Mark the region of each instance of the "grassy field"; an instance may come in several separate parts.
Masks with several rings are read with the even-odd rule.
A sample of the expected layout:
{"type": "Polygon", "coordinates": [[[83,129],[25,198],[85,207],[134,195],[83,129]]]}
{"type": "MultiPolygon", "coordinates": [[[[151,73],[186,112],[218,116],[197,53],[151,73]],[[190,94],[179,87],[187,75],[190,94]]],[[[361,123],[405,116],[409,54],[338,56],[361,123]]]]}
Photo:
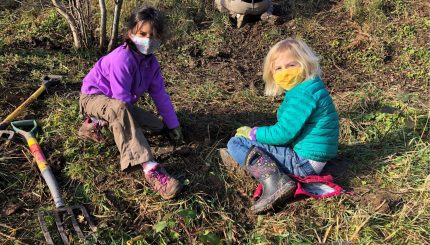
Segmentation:
{"type": "MultiPolygon", "coordinates": [[[[49,5],[49,1],[6,1],[0,8],[0,118],[4,118],[39,86],[42,74],[61,74],[67,76],[62,84],[52,88],[26,110],[20,119],[37,119],[41,129],[37,137],[58,180],[67,204],[86,204],[99,228],[92,243],[97,244],[177,244],[282,244],[289,243],[430,244],[430,133],[429,129],[430,55],[430,3],[425,0],[341,0],[275,1],[275,13],[281,15],[281,21],[274,25],[250,19],[241,29],[235,28],[230,19],[215,10],[211,1],[186,0],[146,1],[165,10],[171,25],[171,38],[157,53],[173,101],[185,133],[187,151],[176,150],[166,153],[170,146],[166,136],[147,136],[157,159],[186,185],[183,193],[173,200],[166,201],[146,187],[142,172],[122,173],[119,168],[119,155],[112,138],[107,144],[96,144],[77,138],[77,131],[83,119],[79,117],[78,99],[81,80],[101,55],[97,48],[77,51],[71,47],[72,37],[64,20],[49,5]],[[328,164],[324,172],[334,175],[336,182],[355,194],[319,200],[306,199],[289,202],[275,214],[256,216],[248,212],[256,183],[250,177],[227,171],[220,163],[218,149],[223,147],[240,125],[267,125],[274,122],[276,110],[282,99],[263,97],[262,61],[269,48],[278,41],[289,36],[300,36],[320,55],[324,80],[329,88],[341,118],[340,148],[338,157],[328,164]]],[[[36,244],[44,241],[35,213],[39,210],[50,210],[53,206],[48,189],[32,163],[32,157],[25,144],[16,137],[15,141],[0,146],[0,242],[8,244],[36,244]]],[[[124,2],[123,19],[140,1],[133,0],[124,2]]],[[[146,97],[139,102],[142,107],[154,109],[152,102],[146,97]]]]}

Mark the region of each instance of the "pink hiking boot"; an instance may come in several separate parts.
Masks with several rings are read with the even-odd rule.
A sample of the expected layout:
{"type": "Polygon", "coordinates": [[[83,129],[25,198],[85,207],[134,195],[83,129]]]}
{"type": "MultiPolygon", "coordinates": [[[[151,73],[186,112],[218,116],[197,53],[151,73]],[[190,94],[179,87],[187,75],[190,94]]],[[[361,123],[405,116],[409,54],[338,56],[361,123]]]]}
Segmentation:
{"type": "Polygon", "coordinates": [[[79,137],[91,140],[100,143],[105,143],[106,139],[104,137],[101,132],[101,127],[102,129],[103,125],[97,122],[93,122],[89,117],[86,117],[84,122],[80,128],[78,134],[79,137]]]}
{"type": "Polygon", "coordinates": [[[179,193],[183,186],[179,181],[168,174],[164,168],[159,163],[155,168],[145,173],[145,178],[148,183],[154,191],[158,192],[164,199],[170,199],[174,197],[179,193]]]}

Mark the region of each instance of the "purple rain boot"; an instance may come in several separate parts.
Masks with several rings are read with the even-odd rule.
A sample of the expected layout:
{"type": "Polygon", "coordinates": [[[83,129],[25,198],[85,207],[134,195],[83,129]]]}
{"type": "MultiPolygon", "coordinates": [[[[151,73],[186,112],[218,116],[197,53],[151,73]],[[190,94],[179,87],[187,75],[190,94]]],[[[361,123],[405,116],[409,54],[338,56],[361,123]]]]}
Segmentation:
{"type": "Polygon", "coordinates": [[[282,202],[293,195],[296,188],[296,183],[289,177],[279,169],[275,161],[262,150],[254,146],[248,151],[245,161],[245,167],[263,186],[263,193],[251,208],[251,211],[256,214],[264,213],[273,208],[274,205],[282,202]]]}

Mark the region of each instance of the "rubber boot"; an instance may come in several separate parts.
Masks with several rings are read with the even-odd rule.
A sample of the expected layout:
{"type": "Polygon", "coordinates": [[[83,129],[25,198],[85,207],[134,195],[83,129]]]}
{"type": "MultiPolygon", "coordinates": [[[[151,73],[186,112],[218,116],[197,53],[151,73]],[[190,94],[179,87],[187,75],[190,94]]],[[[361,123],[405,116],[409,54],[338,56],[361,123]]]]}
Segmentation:
{"type": "Polygon", "coordinates": [[[274,207],[274,205],[281,203],[293,195],[296,188],[296,183],[289,177],[279,169],[275,161],[262,150],[253,146],[248,153],[245,162],[245,167],[263,186],[263,193],[261,196],[251,208],[251,211],[258,214],[266,212],[274,207]]]}

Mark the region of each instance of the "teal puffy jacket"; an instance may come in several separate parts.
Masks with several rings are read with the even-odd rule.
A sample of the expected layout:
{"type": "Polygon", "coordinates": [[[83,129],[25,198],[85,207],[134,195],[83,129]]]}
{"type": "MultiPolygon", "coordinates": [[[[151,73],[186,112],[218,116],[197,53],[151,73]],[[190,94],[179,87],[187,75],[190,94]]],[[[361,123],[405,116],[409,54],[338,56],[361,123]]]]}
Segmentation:
{"type": "Polygon", "coordinates": [[[329,93],[321,79],[319,77],[304,81],[285,93],[285,97],[277,112],[277,116],[278,122],[274,125],[270,126],[258,127],[256,134],[256,140],[264,144],[292,146],[294,150],[299,156],[316,161],[325,162],[335,157],[338,149],[339,127],[339,117],[329,93]]]}

